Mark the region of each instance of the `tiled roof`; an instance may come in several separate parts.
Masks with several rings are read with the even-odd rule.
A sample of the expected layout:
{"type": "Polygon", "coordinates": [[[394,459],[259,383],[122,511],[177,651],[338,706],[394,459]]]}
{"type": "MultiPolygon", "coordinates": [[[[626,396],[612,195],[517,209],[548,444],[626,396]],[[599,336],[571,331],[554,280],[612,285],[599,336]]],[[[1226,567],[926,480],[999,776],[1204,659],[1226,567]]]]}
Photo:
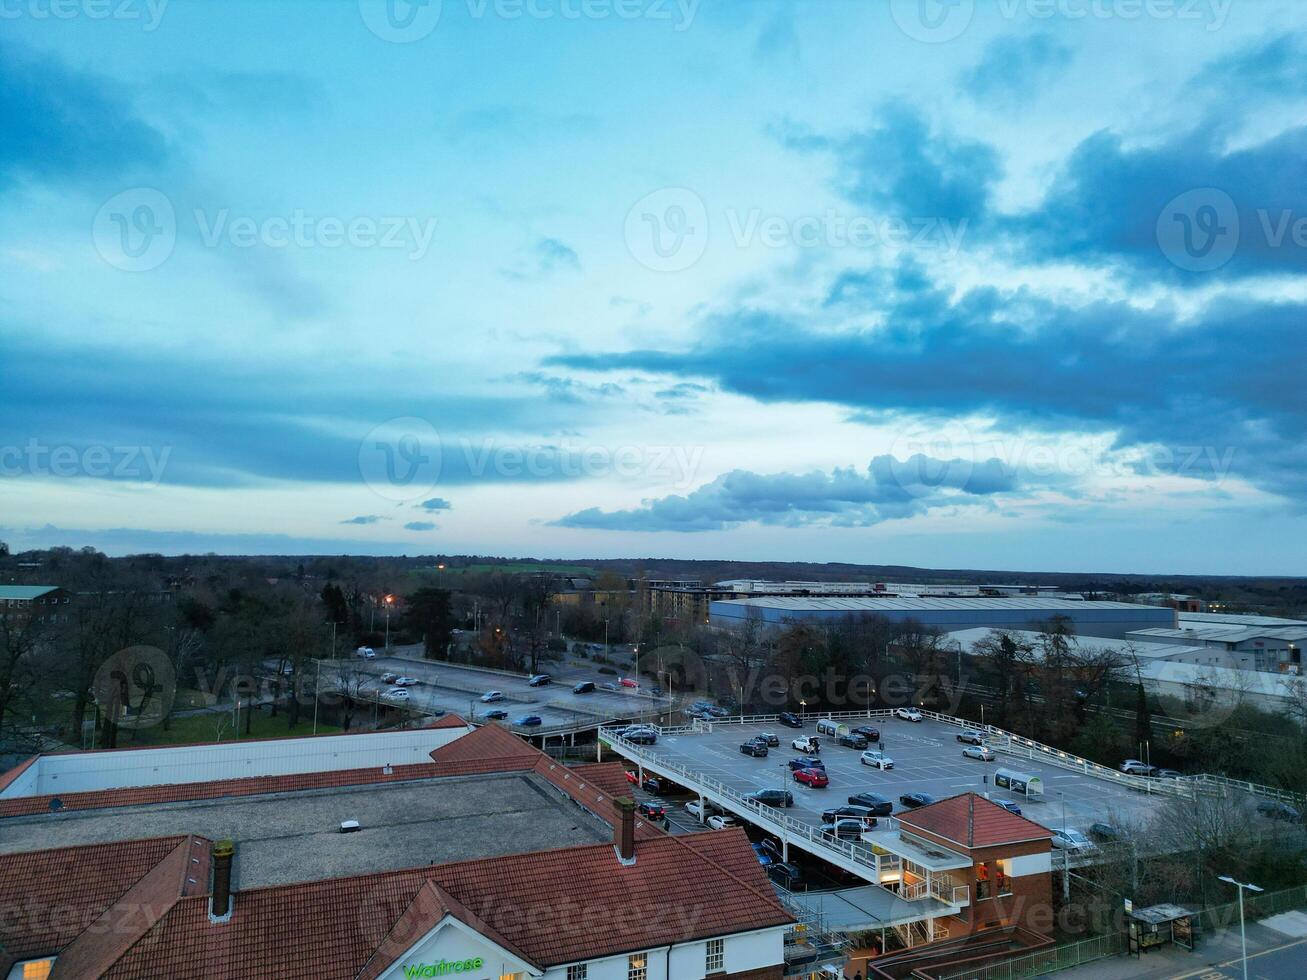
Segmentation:
{"type": "Polygon", "coordinates": [[[659,835],[638,842],[635,865],[623,866],[607,843],[237,893],[230,922],[210,924],[204,898],[182,900],[104,976],[122,980],[167,977],[179,980],[251,975],[256,965],[260,976],[311,975],[322,980],[353,980],[385,942],[428,881],[433,883],[494,930],[495,941],[522,952],[525,959],[549,966],[793,922],[761,875],[746,834],[735,829],[683,838],[659,835]],[[749,869],[744,881],[728,868],[749,869]]]}
{"type": "MultiPolygon", "coordinates": [[[[0,947],[19,960],[51,954],[62,950],[180,845],[201,839],[175,836],[0,855],[0,947]]],[[[207,842],[201,842],[200,850],[204,854],[199,884],[208,889],[207,842]]]]}
{"type": "Polygon", "coordinates": [[[919,829],[968,848],[979,848],[1043,838],[1051,840],[1052,832],[1041,825],[1018,815],[972,792],[968,792],[898,815],[899,823],[909,829],[919,829]]]}
{"type": "Polygon", "coordinates": [[[429,753],[440,775],[459,775],[530,768],[542,753],[525,741],[502,727],[495,725],[485,725],[429,753]]]}

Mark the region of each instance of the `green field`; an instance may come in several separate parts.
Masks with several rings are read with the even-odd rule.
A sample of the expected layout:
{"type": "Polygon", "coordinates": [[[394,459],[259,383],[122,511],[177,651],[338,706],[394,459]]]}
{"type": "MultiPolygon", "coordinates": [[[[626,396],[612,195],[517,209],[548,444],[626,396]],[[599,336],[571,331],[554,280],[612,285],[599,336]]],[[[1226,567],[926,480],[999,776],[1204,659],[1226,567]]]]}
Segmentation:
{"type": "MultiPolygon", "coordinates": [[[[233,741],[235,737],[231,712],[174,717],[166,730],[162,725],[138,730],[119,730],[118,747],[130,747],[134,745],[158,745],[233,741]],[[218,731],[221,718],[227,721],[218,731]]],[[[283,710],[274,718],[264,711],[257,711],[253,716],[249,735],[244,735],[245,713],[241,715],[241,738],[307,737],[313,733],[313,721],[311,709],[302,714],[299,723],[293,728],[288,727],[288,716],[283,710]]],[[[340,728],[320,722],[317,727],[318,734],[338,733],[340,728]]]]}

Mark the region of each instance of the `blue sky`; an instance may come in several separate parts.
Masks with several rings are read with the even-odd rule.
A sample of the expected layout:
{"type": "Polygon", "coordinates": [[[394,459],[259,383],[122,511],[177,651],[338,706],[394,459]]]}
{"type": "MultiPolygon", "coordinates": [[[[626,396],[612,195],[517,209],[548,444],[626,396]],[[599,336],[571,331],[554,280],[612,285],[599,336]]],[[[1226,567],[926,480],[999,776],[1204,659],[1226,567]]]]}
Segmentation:
{"type": "Polygon", "coordinates": [[[0,536],[18,546],[91,543],[108,550],[319,551],[824,560],[1021,569],[1300,574],[1307,531],[1307,286],[1307,15],[1294,4],[1229,0],[784,3],[677,0],[339,0],[215,4],[189,0],[8,0],[0,17],[0,536]]]}

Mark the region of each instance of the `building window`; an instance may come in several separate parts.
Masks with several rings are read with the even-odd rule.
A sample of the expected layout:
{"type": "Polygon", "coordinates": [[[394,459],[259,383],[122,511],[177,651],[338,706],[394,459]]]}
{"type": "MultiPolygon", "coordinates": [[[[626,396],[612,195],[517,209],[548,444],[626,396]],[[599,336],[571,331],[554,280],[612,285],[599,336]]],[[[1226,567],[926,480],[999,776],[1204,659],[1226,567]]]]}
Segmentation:
{"type": "Polygon", "coordinates": [[[648,953],[641,953],[633,954],[628,957],[628,980],[648,980],[648,953]]]}
{"type": "Polygon", "coordinates": [[[1011,863],[1009,859],[999,859],[992,864],[995,890],[995,894],[999,896],[1007,896],[1012,894],[1011,879],[1010,873],[1011,863]]]}
{"type": "Polygon", "coordinates": [[[567,980],[587,980],[587,964],[578,964],[567,967],[567,980]]]}
{"type": "Polygon", "coordinates": [[[51,973],[54,961],[51,957],[46,959],[29,961],[21,965],[21,972],[17,974],[23,980],[47,980],[51,973]]]}
{"type": "Polygon", "coordinates": [[[708,941],[706,947],[706,972],[710,973],[724,971],[724,939],[714,939],[708,941]]]}

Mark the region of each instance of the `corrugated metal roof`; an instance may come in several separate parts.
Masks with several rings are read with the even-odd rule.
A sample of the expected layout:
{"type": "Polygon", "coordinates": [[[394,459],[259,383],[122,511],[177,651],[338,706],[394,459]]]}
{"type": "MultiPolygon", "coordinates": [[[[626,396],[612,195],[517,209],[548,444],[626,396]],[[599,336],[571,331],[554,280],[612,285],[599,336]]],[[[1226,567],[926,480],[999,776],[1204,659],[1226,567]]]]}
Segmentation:
{"type": "Polygon", "coordinates": [[[1272,627],[1307,626],[1307,621],[1266,616],[1216,613],[1197,613],[1181,612],[1178,617],[1182,626],[1186,624],[1194,626],[1217,624],[1225,624],[1272,627]]]}
{"type": "MultiPolygon", "coordinates": [[[[1069,638],[1071,645],[1082,650],[1100,652],[1110,650],[1119,652],[1127,656],[1132,653],[1142,659],[1173,658],[1187,655],[1213,654],[1212,648],[1200,646],[1184,646],[1166,643],[1141,642],[1130,638],[1116,638],[1078,635],[1069,638]]],[[[944,637],[959,644],[964,652],[969,652],[975,644],[989,637],[995,630],[991,627],[979,627],[962,630],[950,631],[944,637]]],[[[1001,633],[1010,634],[1015,639],[1037,644],[1043,634],[1030,630],[1000,629],[1001,633]]],[[[1143,633],[1151,631],[1141,630],[1131,633],[1143,633]]]]}
{"type": "Polygon", "coordinates": [[[27,601],[38,598],[50,592],[57,590],[58,586],[26,586],[0,585],[0,601],[9,600],[27,601]]]}
{"type": "Polygon", "coordinates": [[[1093,609],[1123,611],[1132,610],[1170,613],[1169,608],[1102,600],[1071,600],[1052,597],[840,597],[823,596],[790,597],[784,596],[714,601],[713,606],[751,606],[799,611],[839,611],[862,612],[881,610],[955,610],[972,611],[986,609],[1084,612],[1093,609]]]}
{"type": "Polygon", "coordinates": [[[1307,640],[1307,626],[1293,627],[1277,627],[1273,628],[1250,626],[1245,627],[1215,624],[1201,626],[1191,626],[1177,629],[1161,628],[1143,629],[1131,632],[1142,635],[1157,636],[1179,639],[1191,639],[1207,642],[1240,643],[1258,639],[1273,639],[1282,640],[1292,643],[1307,640]]]}

